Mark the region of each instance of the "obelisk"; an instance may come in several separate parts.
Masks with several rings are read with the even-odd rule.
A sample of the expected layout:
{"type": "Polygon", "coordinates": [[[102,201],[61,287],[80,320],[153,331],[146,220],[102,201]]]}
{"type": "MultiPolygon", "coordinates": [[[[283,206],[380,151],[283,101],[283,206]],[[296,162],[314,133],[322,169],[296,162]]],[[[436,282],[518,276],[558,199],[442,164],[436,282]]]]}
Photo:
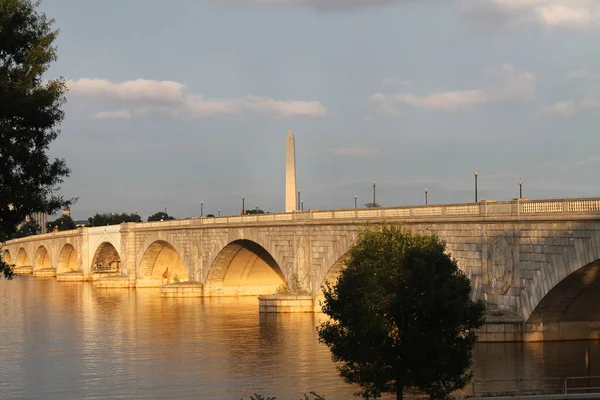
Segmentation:
{"type": "Polygon", "coordinates": [[[285,212],[293,212],[297,210],[296,191],[296,176],[295,153],[295,139],[292,130],[290,129],[287,135],[286,142],[286,184],[285,207],[285,212]]]}

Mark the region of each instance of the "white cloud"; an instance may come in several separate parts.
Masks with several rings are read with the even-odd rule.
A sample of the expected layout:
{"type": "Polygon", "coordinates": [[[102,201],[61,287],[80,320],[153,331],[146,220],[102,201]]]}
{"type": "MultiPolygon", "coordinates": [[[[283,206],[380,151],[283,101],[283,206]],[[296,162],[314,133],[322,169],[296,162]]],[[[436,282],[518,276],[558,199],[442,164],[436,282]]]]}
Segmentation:
{"type": "Polygon", "coordinates": [[[548,113],[560,116],[567,117],[572,117],[575,113],[576,105],[574,101],[570,100],[566,101],[559,102],[551,106],[545,108],[544,111],[548,113]]]}
{"type": "Polygon", "coordinates": [[[521,25],[525,24],[552,28],[578,31],[595,30],[600,29],[600,2],[596,0],[461,0],[462,8],[477,21],[484,20],[488,23],[497,23],[507,25],[521,25]]]}
{"type": "Polygon", "coordinates": [[[382,83],[386,85],[394,85],[407,86],[411,85],[411,82],[406,80],[401,80],[393,78],[386,78],[382,80],[382,83]]]}
{"type": "Polygon", "coordinates": [[[551,114],[564,117],[571,117],[577,113],[581,111],[596,110],[600,109],[600,101],[595,98],[590,96],[585,98],[578,102],[572,100],[562,101],[555,104],[544,109],[545,112],[551,114]]]}
{"type": "Polygon", "coordinates": [[[370,97],[369,103],[379,106],[381,112],[390,115],[399,115],[397,105],[401,104],[419,108],[448,112],[452,112],[469,110],[491,102],[527,100],[534,96],[536,88],[536,77],[531,73],[517,71],[511,64],[505,64],[502,68],[487,71],[486,75],[491,81],[487,88],[483,88],[438,92],[422,95],[411,93],[403,93],[387,95],[380,93],[376,93],[370,97]]]}
{"type": "Polygon", "coordinates": [[[330,149],[330,153],[335,156],[350,157],[363,157],[372,156],[378,154],[379,150],[375,148],[353,147],[344,147],[342,148],[330,149]]]}
{"type": "Polygon", "coordinates": [[[575,69],[577,70],[572,70],[567,73],[566,76],[567,79],[571,79],[592,80],[600,80],[600,74],[590,72],[584,69],[575,69]]]}
{"type": "Polygon", "coordinates": [[[99,112],[91,115],[90,117],[94,119],[131,119],[132,115],[130,111],[126,109],[121,109],[123,110],[107,111],[99,112]]]}
{"type": "Polygon", "coordinates": [[[73,94],[90,97],[109,99],[116,99],[128,101],[134,101],[138,100],[142,101],[163,102],[169,103],[176,102],[180,102],[184,100],[183,90],[184,86],[179,83],[171,81],[161,81],[140,79],[118,83],[114,83],[105,79],[93,79],[83,78],[75,81],[71,80],[67,80],[67,84],[69,91],[73,94]]]}
{"type": "Polygon", "coordinates": [[[319,101],[283,101],[277,100],[267,97],[262,97],[250,95],[247,98],[244,103],[245,107],[252,110],[263,112],[273,115],[273,117],[278,118],[294,117],[298,116],[303,117],[321,117],[327,114],[325,107],[319,101]]]}
{"type": "Polygon", "coordinates": [[[139,79],[130,81],[115,83],[105,79],[85,79],[68,80],[67,85],[71,95],[93,98],[112,103],[117,103],[129,107],[118,112],[101,112],[93,115],[94,118],[129,118],[133,115],[161,115],[173,118],[182,119],[199,118],[220,115],[227,115],[236,114],[248,111],[260,112],[276,118],[303,117],[324,117],[327,113],[326,109],[319,101],[304,101],[294,100],[286,101],[251,95],[245,98],[220,100],[207,99],[200,94],[190,94],[186,92],[183,84],[172,81],[162,81],[139,79]]]}
{"type": "Polygon", "coordinates": [[[389,4],[407,2],[411,0],[210,0],[214,3],[225,4],[250,4],[265,5],[282,6],[286,5],[291,6],[295,6],[308,7],[324,11],[336,11],[363,7],[378,6],[389,4]]]}
{"type": "Polygon", "coordinates": [[[576,162],[576,165],[585,165],[589,164],[596,163],[600,162],[600,157],[598,156],[594,156],[589,158],[576,162]]]}

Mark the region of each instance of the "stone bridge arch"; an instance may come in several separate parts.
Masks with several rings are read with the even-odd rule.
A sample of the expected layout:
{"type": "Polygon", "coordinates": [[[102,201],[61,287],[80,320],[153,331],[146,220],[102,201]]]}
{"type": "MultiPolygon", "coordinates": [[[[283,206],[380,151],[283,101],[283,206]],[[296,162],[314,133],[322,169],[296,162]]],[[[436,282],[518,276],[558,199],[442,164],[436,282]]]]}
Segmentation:
{"type": "Polygon", "coordinates": [[[276,292],[278,288],[287,285],[286,276],[279,264],[268,249],[255,241],[248,239],[235,239],[224,246],[213,259],[204,282],[204,293],[208,296],[236,296],[272,294],[276,292]]]}
{"type": "Polygon", "coordinates": [[[121,264],[122,260],[118,249],[112,241],[105,241],[100,243],[99,243],[94,252],[91,259],[90,268],[92,275],[119,275],[122,273],[121,268],[121,264]]]}
{"type": "Polygon", "coordinates": [[[172,244],[164,240],[156,240],[144,247],[144,251],[140,254],[140,258],[137,264],[136,281],[136,287],[159,287],[163,284],[175,282],[186,282],[190,280],[189,270],[185,263],[181,254],[172,244]]]}
{"type": "Polygon", "coordinates": [[[20,247],[17,253],[17,255],[15,261],[15,266],[18,267],[28,266],[32,266],[29,256],[25,248],[24,247],[20,247]]]}
{"type": "Polygon", "coordinates": [[[5,249],[2,254],[2,259],[5,263],[9,265],[9,266],[13,264],[13,262],[11,254],[9,250],[7,249],[5,249]]]}
{"type": "Polygon", "coordinates": [[[293,271],[294,260],[293,247],[294,239],[293,232],[282,232],[278,229],[269,228],[265,229],[257,228],[232,228],[223,232],[212,240],[208,241],[203,238],[204,245],[202,251],[208,256],[203,259],[203,265],[202,282],[206,283],[210,271],[220,253],[230,244],[236,241],[241,241],[246,240],[256,244],[268,252],[275,261],[281,270],[287,283],[293,271]]]}
{"type": "Polygon", "coordinates": [[[547,258],[544,267],[535,273],[529,284],[521,291],[521,315],[527,323],[527,340],[599,339],[600,335],[598,328],[600,321],[600,231],[588,231],[585,237],[562,238],[562,245],[553,252],[548,252],[539,257],[547,258]]]}
{"type": "Polygon", "coordinates": [[[37,249],[35,253],[33,264],[33,270],[35,271],[43,269],[53,269],[54,267],[52,263],[50,254],[45,245],[40,245],[37,249]]]}
{"type": "Polygon", "coordinates": [[[58,256],[57,267],[57,274],[80,271],[79,256],[74,246],[70,243],[66,243],[62,248],[58,256]]]}

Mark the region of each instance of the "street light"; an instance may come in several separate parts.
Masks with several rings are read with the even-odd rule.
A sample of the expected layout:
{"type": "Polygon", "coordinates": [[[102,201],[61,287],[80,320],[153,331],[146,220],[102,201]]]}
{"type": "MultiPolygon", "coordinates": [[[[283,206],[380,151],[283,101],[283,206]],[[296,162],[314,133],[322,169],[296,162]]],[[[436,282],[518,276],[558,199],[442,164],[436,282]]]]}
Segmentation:
{"type": "Polygon", "coordinates": [[[301,200],[301,210],[303,213],[303,204],[304,204],[303,200],[301,200]]]}
{"type": "Polygon", "coordinates": [[[218,209],[218,214],[219,218],[221,215],[221,211],[222,210],[218,209]]]}
{"type": "Polygon", "coordinates": [[[522,199],[522,189],[523,183],[522,178],[520,178],[519,183],[519,199],[522,199]]]}
{"type": "Polygon", "coordinates": [[[429,189],[425,188],[425,205],[429,204],[428,203],[428,190],[429,189]]]}
{"type": "Polygon", "coordinates": [[[301,209],[300,208],[300,190],[298,190],[297,193],[297,210],[301,209]]]}
{"type": "Polygon", "coordinates": [[[241,215],[245,215],[245,198],[246,197],[242,196],[242,206],[241,215]]]}
{"type": "Polygon", "coordinates": [[[167,207],[165,204],[165,209],[164,207],[165,210],[164,212],[166,217],[167,213],[167,207]]]}
{"type": "Polygon", "coordinates": [[[354,198],[354,208],[357,209],[357,196],[355,193],[354,198]]]}
{"type": "Polygon", "coordinates": [[[201,219],[203,216],[203,201],[201,201],[201,219]]]}
{"type": "Polygon", "coordinates": [[[373,207],[377,206],[376,205],[376,181],[373,181],[373,207]]]}
{"type": "Polygon", "coordinates": [[[258,214],[258,205],[255,205],[256,210],[256,214],[258,214]]]}
{"type": "Polygon", "coordinates": [[[478,171],[476,170],[474,171],[475,187],[475,201],[477,204],[478,200],[478,171]]]}

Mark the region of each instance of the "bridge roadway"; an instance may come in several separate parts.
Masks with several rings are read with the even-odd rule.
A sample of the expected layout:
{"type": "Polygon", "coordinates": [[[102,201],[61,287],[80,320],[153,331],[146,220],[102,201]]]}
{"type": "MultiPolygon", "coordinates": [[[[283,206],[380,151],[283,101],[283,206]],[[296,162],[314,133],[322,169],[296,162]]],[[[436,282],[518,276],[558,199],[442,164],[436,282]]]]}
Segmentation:
{"type": "Polygon", "coordinates": [[[11,240],[3,245],[3,257],[21,273],[33,272],[34,276],[57,276],[57,280],[93,280],[97,286],[154,287],[176,282],[195,282],[203,297],[272,294],[283,284],[300,286],[312,295],[316,305],[321,297],[320,289],[325,278],[333,281],[343,266],[345,256],[356,237],[357,230],[367,221],[401,221],[413,229],[435,233],[447,242],[448,250],[473,283],[472,299],[484,299],[488,305],[487,323],[480,333],[481,340],[504,341],[600,338],[600,198],[527,200],[369,209],[353,209],[191,219],[143,223],[126,223],[116,226],[84,228],[11,240]]]}

